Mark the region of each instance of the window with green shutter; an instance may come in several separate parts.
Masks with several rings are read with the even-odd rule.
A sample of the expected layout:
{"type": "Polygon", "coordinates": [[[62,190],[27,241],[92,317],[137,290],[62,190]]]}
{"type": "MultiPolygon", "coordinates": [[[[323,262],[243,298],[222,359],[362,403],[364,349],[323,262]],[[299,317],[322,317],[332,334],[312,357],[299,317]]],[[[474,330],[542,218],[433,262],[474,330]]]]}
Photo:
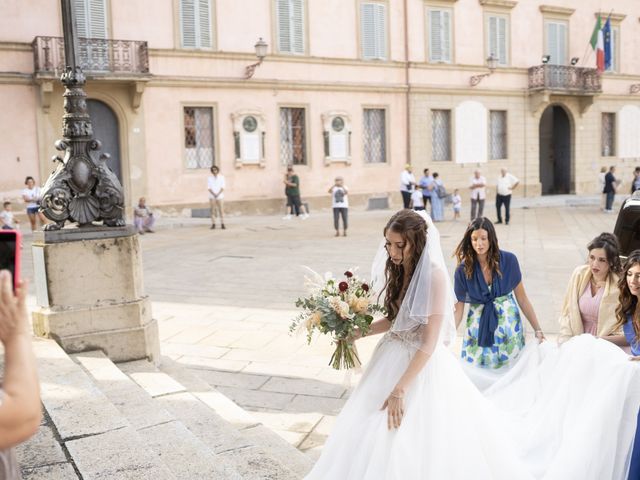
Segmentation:
{"type": "Polygon", "coordinates": [[[277,39],[278,49],[279,53],[301,54],[305,53],[304,11],[304,0],[276,0],[277,39]]]}
{"type": "Polygon", "coordinates": [[[451,63],[452,59],[452,28],[451,26],[453,13],[451,9],[441,8],[429,8],[427,11],[427,27],[429,43],[429,61],[435,63],[439,62],[446,63],[451,63]]]}
{"type": "Polygon", "coordinates": [[[180,0],[181,41],[183,48],[206,49],[212,48],[212,36],[211,7],[210,0],[180,0]]]}
{"type": "Polygon", "coordinates": [[[387,32],[386,5],[382,3],[368,2],[362,2],[360,16],[362,58],[370,60],[387,60],[387,32]]]}
{"type": "Polygon", "coordinates": [[[501,15],[489,15],[487,18],[487,38],[488,54],[491,55],[498,60],[497,64],[501,66],[507,66],[509,62],[508,57],[508,17],[501,15]]]}

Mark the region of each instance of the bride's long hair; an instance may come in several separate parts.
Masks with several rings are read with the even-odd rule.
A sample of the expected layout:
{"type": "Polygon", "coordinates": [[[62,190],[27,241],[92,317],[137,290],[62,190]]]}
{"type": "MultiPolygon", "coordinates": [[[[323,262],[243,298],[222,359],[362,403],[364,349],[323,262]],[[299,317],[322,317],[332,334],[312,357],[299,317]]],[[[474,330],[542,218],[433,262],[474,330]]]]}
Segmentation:
{"type": "Polygon", "coordinates": [[[412,210],[405,209],[398,212],[391,217],[383,231],[383,235],[390,231],[400,234],[405,242],[410,246],[409,250],[410,260],[406,272],[404,262],[399,265],[394,264],[389,256],[385,265],[385,295],[384,306],[386,310],[388,320],[393,321],[396,317],[404,295],[403,286],[405,273],[412,277],[421,255],[426,245],[427,235],[427,224],[421,216],[412,210]]]}
{"type": "Polygon", "coordinates": [[[631,315],[631,319],[636,337],[640,337],[640,313],[637,307],[638,299],[635,295],[631,294],[627,281],[627,274],[632,267],[640,263],[640,250],[634,250],[628,257],[624,265],[618,282],[619,294],[619,301],[618,306],[615,311],[617,320],[616,326],[614,327],[615,331],[622,327],[627,321],[627,315],[631,315]]]}

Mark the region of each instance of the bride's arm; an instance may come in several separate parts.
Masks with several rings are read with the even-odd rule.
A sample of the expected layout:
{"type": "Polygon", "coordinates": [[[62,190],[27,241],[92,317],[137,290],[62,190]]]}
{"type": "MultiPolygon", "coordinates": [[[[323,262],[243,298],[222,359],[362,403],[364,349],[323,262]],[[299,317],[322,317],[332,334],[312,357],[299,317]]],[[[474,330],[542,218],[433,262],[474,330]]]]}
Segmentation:
{"type": "MultiPolygon", "coordinates": [[[[389,330],[391,326],[391,322],[385,317],[381,319],[371,323],[370,328],[366,336],[369,336],[378,334],[383,333],[389,330]]],[[[353,335],[353,340],[359,339],[363,337],[362,332],[359,328],[356,328],[353,335]]]]}

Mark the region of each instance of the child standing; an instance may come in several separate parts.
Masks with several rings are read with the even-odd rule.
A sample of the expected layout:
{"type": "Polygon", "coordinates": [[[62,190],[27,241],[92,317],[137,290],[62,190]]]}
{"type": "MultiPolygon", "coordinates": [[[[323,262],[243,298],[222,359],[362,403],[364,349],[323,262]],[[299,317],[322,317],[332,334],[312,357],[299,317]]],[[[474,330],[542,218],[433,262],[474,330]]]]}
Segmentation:
{"type": "Polygon", "coordinates": [[[347,237],[348,219],[348,188],[344,185],[344,181],[342,177],[339,176],[335,178],[335,183],[329,190],[329,192],[332,196],[332,202],[334,222],[334,227],[336,231],[335,235],[336,237],[340,235],[339,228],[339,220],[342,216],[343,230],[343,236],[347,237]]]}
{"type": "Polygon", "coordinates": [[[411,194],[409,208],[411,208],[415,211],[421,211],[425,210],[424,200],[422,191],[420,186],[416,185],[414,190],[411,194]]]}
{"type": "Polygon", "coordinates": [[[454,220],[456,220],[457,221],[460,217],[461,206],[462,202],[461,197],[459,194],[458,189],[455,189],[452,196],[453,209],[454,213],[454,220]]]}
{"type": "Polygon", "coordinates": [[[3,204],[3,209],[0,213],[0,228],[4,230],[12,230],[16,229],[16,224],[18,224],[20,220],[15,219],[11,207],[11,202],[5,201],[3,204]]]}

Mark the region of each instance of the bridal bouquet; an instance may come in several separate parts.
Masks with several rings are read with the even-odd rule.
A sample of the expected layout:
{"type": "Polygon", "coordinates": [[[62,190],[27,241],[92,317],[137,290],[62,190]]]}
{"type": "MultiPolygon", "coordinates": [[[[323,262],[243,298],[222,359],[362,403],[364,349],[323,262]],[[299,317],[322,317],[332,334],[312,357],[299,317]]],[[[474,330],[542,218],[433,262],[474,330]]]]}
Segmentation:
{"type": "Polygon", "coordinates": [[[312,271],[312,278],[306,277],[306,283],[310,291],[310,295],[297,300],[295,305],[303,311],[294,319],[290,327],[290,333],[305,327],[307,332],[307,343],[310,345],[314,331],[332,335],[336,348],[329,363],[334,369],[348,369],[361,366],[357,351],[351,339],[356,327],[361,331],[363,336],[369,331],[374,313],[383,311],[383,307],[373,302],[370,286],[350,270],[345,272],[343,280],[336,280],[329,274],[325,274],[324,278],[312,271]]]}

